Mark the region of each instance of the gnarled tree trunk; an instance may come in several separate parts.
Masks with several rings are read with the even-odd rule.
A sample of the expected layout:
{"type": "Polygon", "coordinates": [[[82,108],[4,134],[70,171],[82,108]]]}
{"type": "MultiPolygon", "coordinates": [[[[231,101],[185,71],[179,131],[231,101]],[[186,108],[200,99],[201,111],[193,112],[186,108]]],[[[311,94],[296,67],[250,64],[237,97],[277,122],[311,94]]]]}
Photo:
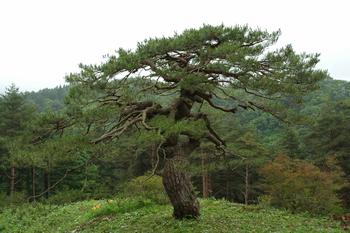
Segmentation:
{"type": "Polygon", "coordinates": [[[163,184],[174,209],[173,215],[176,219],[191,218],[196,218],[200,216],[199,208],[199,203],[196,197],[190,178],[189,174],[187,174],[183,168],[186,163],[185,159],[179,156],[176,156],[172,158],[167,160],[164,167],[163,174],[163,184]]]}
{"type": "MultiPolygon", "coordinates": [[[[181,143],[180,141],[179,135],[173,135],[168,138],[165,146],[166,160],[163,171],[163,185],[172,204],[174,209],[173,215],[175,219],[192,218],[196,218],[200,216],[199,207],[199,203],[197,199],[191,182],[190,175],[186,172],[185,167],[187,162],[186,157],[192,153],[200,144],[200,142],[189,134],[187,143],[181,143]]],[[[172,106],[172,110],[169,117],[174,117],[175,121],[178,121],[186,118],[190,116],[191,109],[194,101],[188,96],[189,94],[185,90],[181,90],[181,97],[174,102],[172,106]]]]}

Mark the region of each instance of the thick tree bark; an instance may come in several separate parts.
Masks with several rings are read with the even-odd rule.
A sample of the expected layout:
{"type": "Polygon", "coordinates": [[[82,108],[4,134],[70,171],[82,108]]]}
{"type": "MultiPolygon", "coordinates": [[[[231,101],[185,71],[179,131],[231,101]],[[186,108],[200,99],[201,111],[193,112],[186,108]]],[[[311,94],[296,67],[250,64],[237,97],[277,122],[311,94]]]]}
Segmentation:
{"type": "MultiPolygon", "coordinates": [[[[196,148],[200,146],[200,142],[192,137],[191,135],[187,135],[188,139],[187,143],[181,143],[180,141],[179,135],[173,135],[168,138],[164,146],[166,155],[166,159],[163,171],[163,184],[166,192],[174,208],[173,213],[174,218],[178,219],[189,218],[198,218],[200,215],[199,208],[199,203],[196,197],[191,181],[190,176],[184,168],[187,163],[186,157],[192,153],[196,148]]],[[[173,103],[171,113],[170,111],[169,117],[173,118],[178,121],[189,117],[194,101],[189,95],[186,90],[181,90],[181,96],[173,103]]]]}
{"type": "Polygon", "coordinates": [[[199,208],[199,203],[197,199],[191,182],[190,177],[183,169],[183,167],[186,163],[185,159],[179,156],[176,156],[172,158],[167,160],[164,167],[163,174],[163,184],[171,202],[173,206],[174,210],[173,215],[176,219],[191,218],[196,218],[200,216],[199,208]]]}

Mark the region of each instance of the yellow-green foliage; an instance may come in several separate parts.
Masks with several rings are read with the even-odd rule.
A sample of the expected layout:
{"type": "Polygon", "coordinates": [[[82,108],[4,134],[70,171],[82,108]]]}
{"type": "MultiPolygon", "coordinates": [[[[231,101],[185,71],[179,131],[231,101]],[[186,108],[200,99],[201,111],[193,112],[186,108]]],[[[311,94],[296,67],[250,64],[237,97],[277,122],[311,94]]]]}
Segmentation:
{"type": "Polygon", "coordinates": [[[307,211],[314,214],[326,214],[341,211],[340,205],[340,201],[335,193],[343,184],[339,170],[333,163],[329,163],[328,170],[324,171],[312,164],[305,161],[298,160],[294,160],[286,156],[281,155],[276,157],[273,161],[268,163],[260,170],[265,179],[264,188],[270,197],[269,201],[272,206],[285,208],[294,212],[303,212],[307,211]]]}
{"type": "Polygon", "coordinates": [[[105,202],[101,201],[92,206],[90,210],[88,211],[87,211],[86,215],[88,219],[93,219],[99,217],[105,216],[106,217],[112,217],[116,215],[117,214],[132,212],[138,209],[153,205],[152,201],[146,199],[140,198],[124,198],[122,199],[110,199],[105,202]]]}
{"type": "Polygon", "coordinates": [[[128,196],[139,196],[153,201],[158,204],[165,204],[169,203],[169,200],[164,190],[161,177],[156,175],[155,175],[151,177],[146,175],[144,176],[140,176],[131,180],[125,187],[125,194],[128,196]]]}

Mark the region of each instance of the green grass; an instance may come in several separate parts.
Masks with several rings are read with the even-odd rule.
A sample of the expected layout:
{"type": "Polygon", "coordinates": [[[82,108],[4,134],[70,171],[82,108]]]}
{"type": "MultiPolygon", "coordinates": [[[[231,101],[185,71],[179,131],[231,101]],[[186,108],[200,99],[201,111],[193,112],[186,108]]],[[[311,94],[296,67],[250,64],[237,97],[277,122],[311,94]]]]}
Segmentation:
{"type": "Polygon", "coordinates": [[[325,232],[329,233],[334,232],[344,232],[339,224],[326,218],[313,218],[305,214],[299,215],[291,214],[285,211],[273,209],[267,209],[257,206],[247,206],[236,204],[221,200],[201,200],[201,217],[197,220],[187,220],[179,221],[172,218],[172,210],[171,206],[165,205],[157,205],[147,200],[127,198],[129,199],[102,200],[98,201],[93,200],[80,202],[63,206],[51,206],[39,204],[35,205],[26,205],[16,208],[2,210],[0,213],[0,233],[15,233],[19,232],[28,233],[36,233],[43,232],[47,233],[64,232],[76,233],[79,232],[92,232],[96,233],[111,232],[143,232],[147,233],[168,232],[186,232],[190,233],[201,232],[218,232],[222,233],[227,232],[304,232],[308,233],[313,232],[325,232]]]}

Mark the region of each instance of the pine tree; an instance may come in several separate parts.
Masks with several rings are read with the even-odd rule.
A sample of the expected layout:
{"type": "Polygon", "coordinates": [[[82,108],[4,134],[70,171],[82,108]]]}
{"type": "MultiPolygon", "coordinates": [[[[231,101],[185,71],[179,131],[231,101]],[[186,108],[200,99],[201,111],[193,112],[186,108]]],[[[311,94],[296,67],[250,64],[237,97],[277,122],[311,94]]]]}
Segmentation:
{"type": "Polygon", "coordinates": [[[21,143],[21,137],[23,133],[26,126],[31,118],[34,111],[32,107],[26,103],[24,96],[20,93],[18,88],[13,84],[8,88],[7,87],[5,94],[1,96],[0,103],[0,137],[4,142],[7,153],[3,156],[4,162],[10,166],[10,185],[9,192],[11,197],[15,191],[16,179],[16,166],[18,159],[16,156],[16,152],[21,143]]]}
{"type": "MultiPolygon", "coordinates": [[[[350,99],[344,99],[346,100],[336,102],[322,109],[322,113],[320,118],[316,120],[311,133],[308,138],[308,144],[312,154],[311,156],[316,160],[321,161],[335,155],[339,163],[345,174],[347,180],[350,180],[350,140],[349,142],[350,134],[350,99]]],[[[349,184],[341,190],[343,200],[348,208],[350,207],[350,186],[349,184]]]]}
{"type": "Polygon", "coordinates": [[[82,115],[86,112],[102,112],[97,109],[108,109],[111,114],[103,120],[89,122],[101,134],[92,142],[97,143],[105,142],[138,132],[150,134],[152,143],[157,143],[157,154],[165,159],[163,174],[163,184],[173,206],[175,218],[196,217],[200,216],[199,205],[186,168],[188,163],[187,158],[205,140],[213,143],[220,150],[226,153],[225,142],[214,130],[205,112],[195,112],[196,106],[205,105],[217,110],[233,114],[240,109],[260,110],[270,113],[278,118],[284,118],[282,98],[289,97],[291,101],[299,102],[302,95],[317,88],[317,82],[327,76],[324,71],[313,69],[318,61],[318,54],[296,54],[291,45],[277,50],[270,50],[270,46],[275,43],[280,35],[279,31],[270,33],[266,31],[252,29],[246,26],[229,27],[205,25],[199,29],[190,29],[172,37],[146,40],[138,45],[135,51],[119,49],[116,55],[107,56],[107,61],[99,65],[80,65],[81,73],[68,75],[67,80],[71,85],[70,97],[67,101],[74,105],[81,104],[75,113],[82,115]],[[159,98],[164,95],[171,96],[165,104],[160,102],[159,98]],[[225,91],[226,88],[238,90],[235,95],[225,91]],[[241,97],[240,92],[245,93],[247,97],[241,97]],[[158,96],[154,99],[150,94],[158,96]]]}

